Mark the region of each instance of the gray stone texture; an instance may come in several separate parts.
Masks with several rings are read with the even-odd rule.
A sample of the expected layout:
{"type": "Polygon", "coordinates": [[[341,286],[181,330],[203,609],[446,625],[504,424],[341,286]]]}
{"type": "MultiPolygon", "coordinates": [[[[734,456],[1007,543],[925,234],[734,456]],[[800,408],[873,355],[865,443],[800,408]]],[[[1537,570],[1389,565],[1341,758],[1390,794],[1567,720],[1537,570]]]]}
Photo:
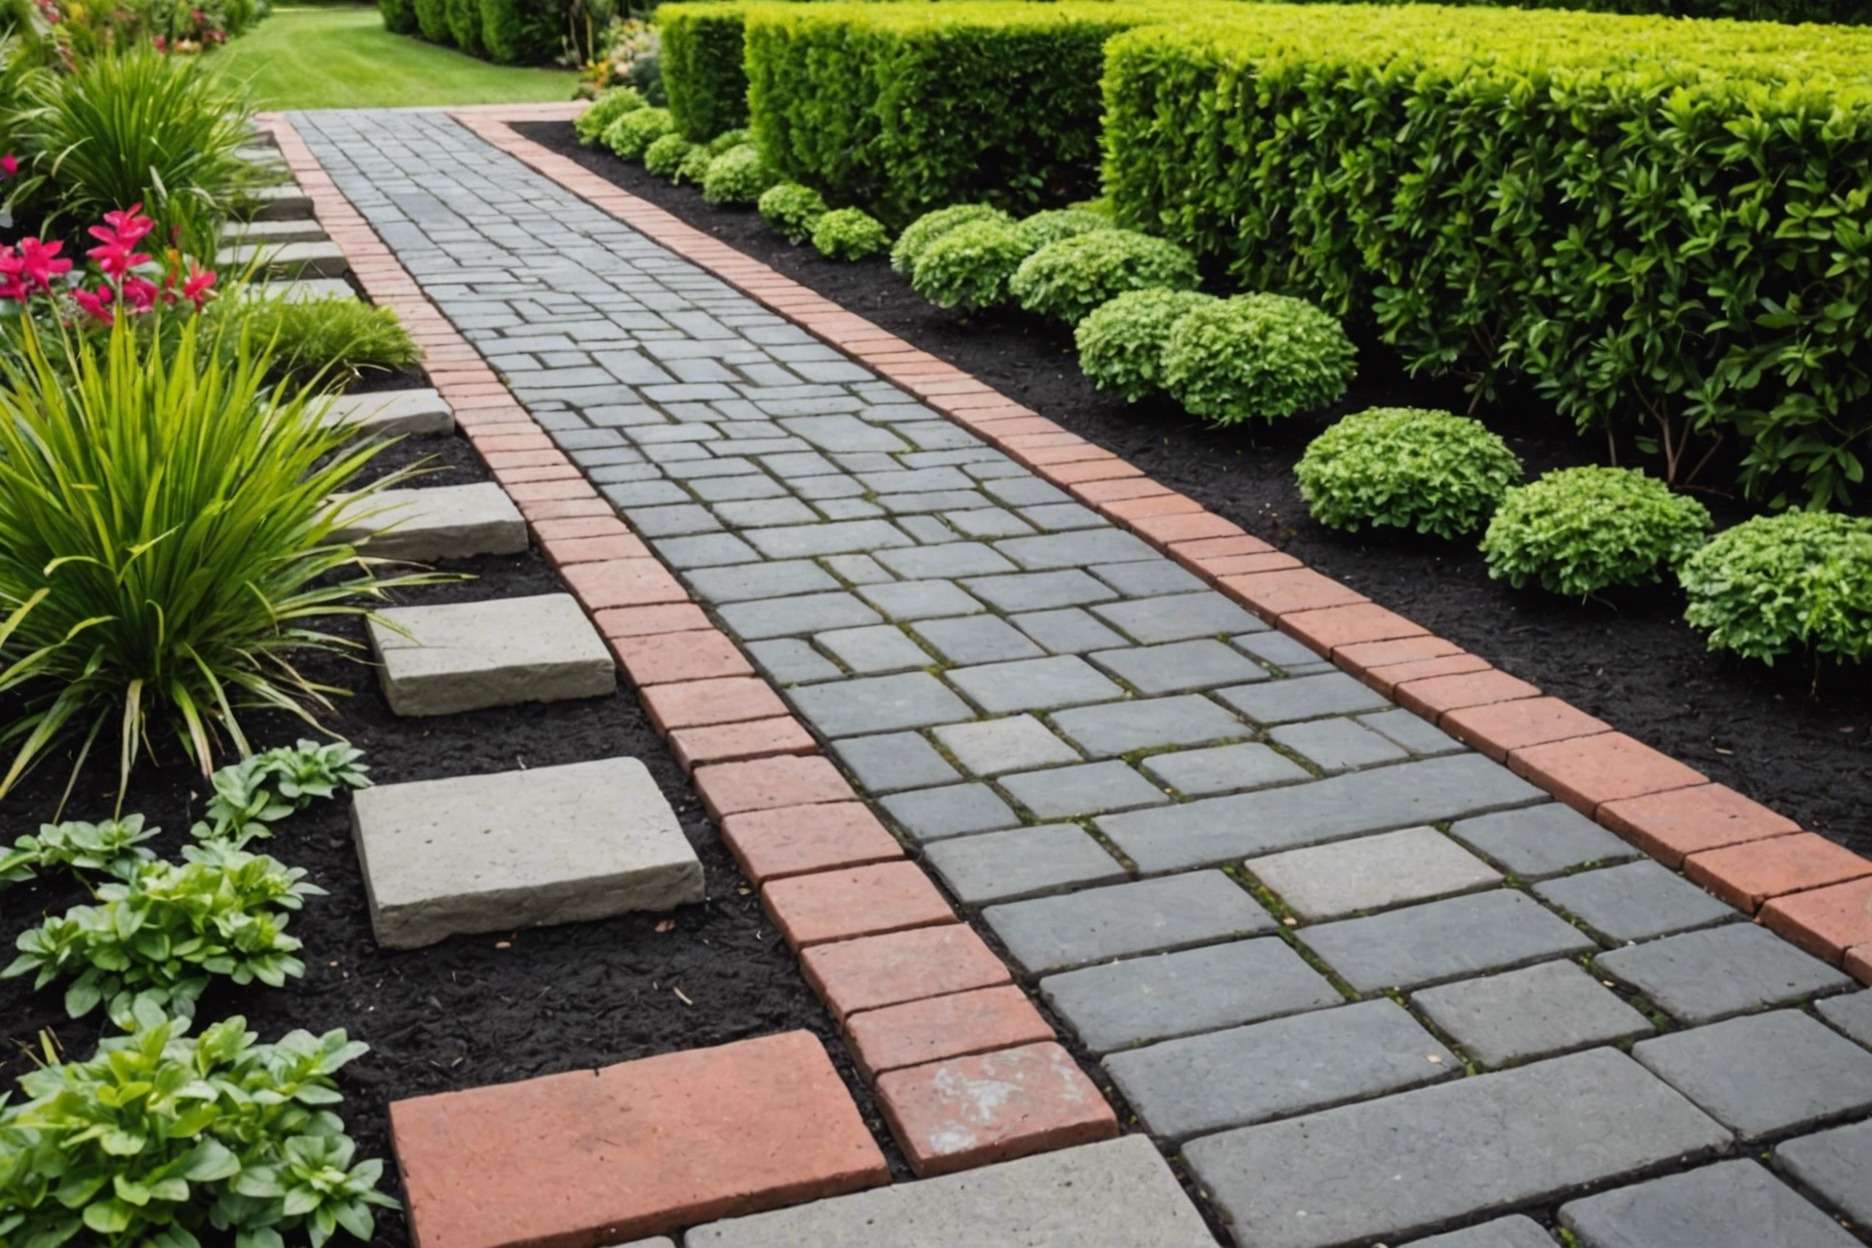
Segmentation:
{"type": "Polygon", "coordinates": [[[1484,1066],[1497,1067],[1602,1044],[1648,1036],[1655,1030],[1649,1020],[1571,961],[1554,961],[1497,975],[1457,982],[1414,993],[1412,1003],[1438,1028],[1484,1066]]]}
{"type": "Polygon", "coordinates": [[[843,739],[833,743],[833,751],[863,789],[876,794],[943,784],[960,779],[959,773],[922,737],[914,733],[905,732],[843,739]]]}
{"type": "Polygon", "coordinates": [[[917,841],[931,841],[946,837],[1013,827],[1022,822],[1013,810],[985,784],[956,784],[892,794],[882,800],[881,805],[904,830],[917,841]]]}
{"type": "Polygon", "coordinates": [[[434,388],[423,387],[409,390],[337,396],[330,401],[325,413],[327,422],[355,427],[361,432],[386,436],[397,436],[453,433],[455,425],[452,409],[434,388]]]}
{"type": "Polygon", "coordinates": [[[963,766],[976,775],[989,776],[1040,766],[1079,761],[1078,753],[1051,733],[1039,720],[1028,714],[1010,717],[937,727],[933,731],[934,736],[963,766]]]}
{"type": "Polygon", "coordinates": [[[1512,1215],[1461,1230],[1413,1241],[1404,1248],[1554,1248],[1555,1242],[1539,1224],[1524,1215],[1512,1215]]]}
{"type": "Polygon", "coordinates": [[[1734,909],[1658,863],[1648,859],[1545,881],[1535,886],[1535,892],[1546,902],[1559,906],[1615,942],[1635,941],[1736,919],[1734,909]]]}
{"type": "Polygon", "coordinates": [[[1845,1034],[1872,1049],[1872,989],[1843,996],[1834,997],[1818,1002],[1816,1008],[1821,1017],[1845,1034]]]}
{"type": "Polygon", "coordinates": [[[1199,796],[1312,779],[1311,774],[1290,759],[1258,742],[1153,755],[1143,760],[1143,769],[1160,782],[1187,796],[1199,796]]]}
{"type": "Polygon", "coordinates": [[[1804,1189],[1817,1194],[1821,1200],[1863,1227],[1872,1226],[1872,1137],[1872,1119],[1786,1141],[1774,1149],[1774,1163],[1804,1189]]]}
{"type": "Polygon", "coordinates": [[[1738,1159],[1569,1202],[1560,1209],[1560,1223],[1574,1235],[1581,1248],[1783,1248],[1854,1248],[1858,1241],[1756,1162],[1738,1159]]]}
{"type": "Polygon", "coordinates": [[[1140,599],[1092,608],[1096,615],[1140,644],[1152,644],[1265,630],[1266,625],[1245,609],[1219,593],[1205,591],[1197,593],[1173,595],[1140,599]]]}
{"type": "Polygon", "coordinates": [[[1593,863],[1614,863],[1639,856],[1635,848],[1564,804],[1552,803],[1455,822],[1450,834],[1504,869],[1524,879],[1537,880],[1593,863]]]}
{"type": "Polygon", "coordinates": [[[1724,1021],[1639,1042],[1632,1055],[1746,1141],[1786,1131],[1809,1129],[1872,1108],[1872,1054],[1807,1015],[1786,1009],[1724,1021]]]}
{"type": "Polygon", "coordinates": [[[794,689],[788,693],[800,713],[827,737],[886,732],[969,720],[975,718],[970,708],[935,677],[923,672],[856,679],[794,689]]]}
{"type": "Polygon", "coordinates": [[[1305,928],[1301,939],[1361,993],[1425,985],[1594,949],[1588,937],[1520,892],[1500,889],[1305,928]]]}
{"type": "Polygon", "coordinates": [[[1037,974],[1129,955],[1175,949],[1274,929],[1273,919],[1222,872],[1209,871],[1100,887],[1071,894],[990,906],[982,916],[1024,970],[1037,974]]]}
{"type": "Polygon", "coordinates": [[[961,903],[977,906],[1088,885],[1111,883],[1126,878],[1124,867],[1084,830],[1072,824],[1052,824],[937,840],[924,848],[925,859],[961,903]]]}
{"type": "Polygon", "coordinates": [[[1357,720],[1346,718],[1331,718],[1283,725],[1269,732],[1269,739],[1302,756],[1328,773],[1398,761],[1410,757],[1408,751],[1382,734],[1362,726],[1357,720]]]}
{"type": "Polygon", "coordinates": [[[1330,918],[1479,889],[1501,883],[1501,875],[1433,828],[1408,829],[1249,859],[1244,866],[1304,920],[1330,918]]]}
{"type": "Polygon", "coordinates": [[[510,599],[385,609],[367,627],[380,661],[379,681],[394,713],[404,716],[433,716],[501,706],[599,696],[616,691],[616,662],[584,612],[568,593],[510,599]]]}
{"type": "Polygon", "coordinates": [[[1206,699],[1194,694],[1063,710],[1050,716],[1056,729],[1092,757],[1112,757],[1137,750],[1206,743],[1249,736],[1249,727],[1206,699]]]}
{"type": "Polygon", "coordinates": [[[1734,923],[1613,950],[1596,958],[1598,971],[1638,990],[1681,1023],[1699,1024],[1771,1006],[1795,1002],[1815,993],[1850,987],[1852,980],[1760,926],[1734,923]]]}
{"type": "Polygon", "coordinates": [[[1067,818],[1168,803],[1168,796],[1123,762],[1111,761],[1007,775],[998,780],[1000,788],[1037,818],[1067,818]]]}
{"type": "Polygon", "coordinates": [[[430,562],[487,555],[513,555],[528,549],[527,523],[500,484],[492,481],[461,485],[382,490],[356,499],[345,507],[346,523],[332,534],[332,540],[359,544],[373,557],[430,562]]]}
{"type": "Polygon", "coordinates": [[[1145,695],[1187,692],[1240,682],[1267,679],[1269,673],[1224,644],[1207,638],[1156,646],[1094,652],[1088,656],[1093,663],[1145,695]]]}
{"type": "Polygon", "coordinates": [[[1121,698],[1124,691],[1076,656],[1050,657],[953,669],[946,674],[950,683],[989,714],[1042,710],[1121,698]]]}
{"type": "Polygon", "coordinates": [[[1217,697],[1258,724],[1269,725],[1384,708],[1389,705],[1381,695],[1350,676],[1339,672],[1328,672],[1261,684],[1219,690],[1217,697]]]}

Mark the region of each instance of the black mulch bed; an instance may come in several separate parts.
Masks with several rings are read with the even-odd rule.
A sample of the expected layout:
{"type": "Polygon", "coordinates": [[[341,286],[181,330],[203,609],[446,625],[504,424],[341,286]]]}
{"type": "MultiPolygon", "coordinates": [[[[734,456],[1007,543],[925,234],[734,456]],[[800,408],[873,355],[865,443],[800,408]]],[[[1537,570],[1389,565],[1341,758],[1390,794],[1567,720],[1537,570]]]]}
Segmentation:
{"type": "MultiPolygon", "coordinates": [[[[314,656],[301,665],[309,676],[351,690],[328,723],[362,749],[377,783],[430,779],[626,756],[642,759],[673,806],[705,869],[709,900],[674,913],[466,937],[415,951],[384,951],[374,943],[345,801],[325,802],[283,824],[279,836],[253,846],[299,868],[332,895],[310,899],[289,930],[304,942],[305,977],[282,989],[215,987],[199,1002],[198,1019],[243,1014],[266,1041],[295,1028],[343,1028],[373,1050],[340,1074],[344,1116],[363,1156],[391,1158],[386,1109],[392,1100],[575,1070],[806,1027],[822,1038],[898,1176],[909,1173],[827,1013],[802,979],[796,959],[766,919],[684,776],[631,695],[409,720],[393,717],[377,689],[374,670],[353,658],[314,656]]],[[[0,1089],[28,1069],[41,1030],[51,1031],[68,1055],[87,1057],[107,1025],[98,1013],[76,1023],[63,1017],[63,980],[35,995],[28,979],[0,981],[0,1089]]],[[[207,798],[201,777],[170,750],[162,764],[137,771],[125,807],[164,829],[157,852],[176,858],[207,798]]],[[[446,565],[475,579],[398,592],[400,604],[442,603],[563,591],[557,576],[536,553],[446,565]]],[[[0,892],[2,963],[18,932],[87,899],[82,889],[55,876],[0,892]]],[[[7,844],[51,816],[69,772],[69,758],[40,767],[0,808],[0,843],[7,844]]],[[[438,482],[487,479],[464,439],[413,437],[388,455],[403,463],[430,453],[445,469],[438,482]]],[[[65,817],[96,819],[110,815],[115,768],[101,759],[86,766],[65,817]]],[[[255,715],[242,722],[257,746],[289,743],[307,734],[302,724],[281,715],[255,715]]],[[[385,1248],[410,1242],[401,1215],[383,1216],[374,1243],[385,1248]]],[[[353,623],[333,630],[361,643],[363,626],[353,623]]],[[[395,1166],[388,1167],[385,1190],[401,1195],[395,1166]]]]}
{"type": "MultiPolygon", "coordinates": [[[[1478,553],[1457,545],[1426,539],[1345,535],[1312,522],[1293,482],[1291,467],[1313,436],[1340,414],[1377,404],[1464,408],[1467,401],[1456,388],[1406,379],[1383,352],[1366,344],[1356,390],[1332,410],[1269,429],[1213,431],[1168,403],[1130,407],[1097,391],[1077,368],[1069,332],[1015,312],[966,320],[921,301],[882,259],[853,264],[825,260],[808,246],[790,246],[752,211],[713,208],[692,187],[675,187],[607,153],[577,146],[568,122],[518,124],[518,131],[694,225],[1133,462],[1142,470],[1306,562],[1491,661],[1851,848],[1872,854],[1872,824],[1864,799],[1872,789],[1872,671],[1812,670],[1792,661],[1774,669],[1707,654],[1700,638],[1681,622],[1681,596],[1673,589],[1630,592],[1583,604],[1492,582],[1478,553]]],[[[1534,473],[1597,459],[1601,446],[1566,435],[1567,424],[1531,399],[1517,397],[1486,413],[1534,473]]],[[[1722,524],[1744,514],[1731,500],[1708,497],[1722,524]]]]}

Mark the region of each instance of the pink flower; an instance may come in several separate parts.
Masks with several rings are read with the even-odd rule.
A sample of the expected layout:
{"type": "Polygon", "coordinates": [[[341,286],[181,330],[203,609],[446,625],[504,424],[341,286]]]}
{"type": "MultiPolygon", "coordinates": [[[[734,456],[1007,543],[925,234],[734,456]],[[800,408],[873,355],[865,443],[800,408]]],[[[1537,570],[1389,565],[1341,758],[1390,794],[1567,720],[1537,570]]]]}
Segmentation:
{"type": "Polygon", "coordinates": [[[216,282],[217,274],[211,270],[203,270],[191,265],[190,275],[183,285],[183,295],[193,302],[198,309],[202,306],[216,282]]]}
{"type": "Polygon", "coordinates": [[[10,178],[17,175],[19,168],[19,161],[15,155],[8,153],[0,156],[0,175],[10,178]]]}
{"type": "Polygon", "coordinates": [[[149,311],[155,304],[159,291],[158,287],[147,279],[131,275],[123,281],[123,296],[132,311],[140,313],[149,311]]]}
{"type": "Polygon", "coordinates": [[[135,252],[116,244],[105,244],[91,249],[86,253],[111,279],[120,279],[137,266],[150,262],[152,257],[145,253],[135,252]]]}
{"type": "Polygon", "coordinates": [[[156,51],[164,53],[167,49],[167,39],[163,36],[159,34],[152,36],[152,44],[156,51]]]}
{"type": "Polygon", "coordinates": [[[71,271],[72,261],[58,257],[63,248],[61,240],[48,243],[27,236],[17,243],[17,255],[0,254],[0,275],[17,276],[27,287],[42,290],[50,289],[51,279],[71,271]]]}
{"type": "Polygon", "coordinates": [[[126,209],[104,213],[104,225],[91,227],[90,233],[101,240],[128,248],[133,247],[155,230],[155,221],[142,212],[142,205],[139,201],[126,209]]]}
{"type": "Polygon", "coordinates": [[[99,287],[96,291],[73,290],[73,298],[83,310],[104,325],[114,324],[115,317],[109,306],[114,301],[114,291],[108,285],[99,287]]]}

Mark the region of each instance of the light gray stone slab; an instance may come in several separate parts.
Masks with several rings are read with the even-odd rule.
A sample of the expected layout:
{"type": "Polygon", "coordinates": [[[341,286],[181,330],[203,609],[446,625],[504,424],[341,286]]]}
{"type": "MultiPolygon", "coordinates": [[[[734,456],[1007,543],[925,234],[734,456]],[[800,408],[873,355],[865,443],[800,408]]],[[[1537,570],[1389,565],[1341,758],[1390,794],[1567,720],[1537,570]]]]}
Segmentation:
{"type": "Polygon", "coordinates": [[[1127,878],[1124,868],[1095,839],[1074,824],[1053,824],[958,837],[934,842],[925,848],[925,858],[962,903],[977,906],[1088,885],[1110,883],[1127,878]]]}
{"type": "Polygon", "coordinates": [[[748,540],[769,558],[803,558],[836,554],[880,551],[890,547],[914,545],[914,540],[887,522],[880,520],[854,520],[811,525],[765,528],[748,532],[748,540]]]}
{"type": "Polygon", "coordinates": [[[1637,849],[1564,804],[1552,803],[1455,822],[1450,834],[1496,864],[1526,880],[1544,879],[1594,862],[1615,863],[1639,856],[1637,849]]]}
{"type": "Polygon", "coordinates": [[[1649,859],[1544,881],[1533,888],[1542,899],[1564,909],[1615,942],[1633,941],[1734,920],[1739,916],[1733,908],[1662,865],[1649,859]]]}
{"type": "Polygon", "coordinates": [[[1212,702],[1195,694],[1145,699],[1058,711],[1051,717],[1056,729],[1092,757],[1112,757],[1138,750],[1183,745],[1195,745],[1241,738],[1251,734],[1251,728],[1212,702]]]}
{"type": "Polygon", "coordinates": [[[990,776],[1047,765],[1080,761],[1080,755],[1031,715],[1019,715],[1004,718],[943,726],[933,730],[936,738],[963,766],[976,775],[990,776]]]}
{"type": "MultiPolygon", "coordinates": [[[[899,576],[910,580],[947,579],[1015,571],[1014,566],[986,544],[956,542],[899,550],[883,550],[876,555],[881,563],[899,576]]],[[[965,580],[964,585],[973,590],[973,585],[965,580]]]]}
{"type": "Polygon", "coordinates": [[[1221,872],[1209,871],[1094,888],[1067,895],[990,906],[982,915],[1026,972],[1037,974],[1135,954],[1167,950],[1273,930],[1275,922],[1250,896],[1221,872]]]}
{"type": "Polygon", "coordinates": [[[299,278],[340,279],[351,270],[349,260],[341,246],[328,241],[319,241],[244,243],[219,248],[216,257],[217,268],[225,272],[242,272],[252,265],[258,265],[261,270],[290,275],[299,278]]]}
{"type": "Polygon", "coordinates": [[[625,758],[430,781],[377,785],[352,795],[353,825],[377,940],[386,947],[411,949],[456,935],[590,920],[643,910],[663,911],[704,899],[703,869],[665,798],[641,761],[625,758]]]}
{"type": "Polygon", "coordinates": [[[1006,775],[1000,779],[1000,787],[1037,818],[1068,818],[1168,803],[1169,797],[1128,765],[1118,760],[1006,775]]]}
{"type": "Polygon", "coordinates": [[[1380,733],[1367,728],[1351,718],[1327,718],[1283,725],[1268,733],[1271,740],[1307,759],[1328,773],[1399,761],[1410,757],[1408,751],[1380,733]]]}
{"type": "Polygon", "coordinates": [[[950,683],[989,714],[1002,714],[1079,705],[1124,697],[1124,691],[1077,656],[1052,656],[1041,658],[953,669],[946,674],[950,683]]]}
{"type": "Polygon", "coordinates": [[[1440,1029],[1484,1066],[1495,1067],[1652,1034],[1652,1023],[1571,961],[1554,961],[1502,974],[1448,984],[1414,993],[1412,1002],[1440,1029]]]}
{"type": "Polygon", "coordinates": [[[1262,631],[1268,628],[1260,619],[1220,593],[1205,591],[1140,599],[1091,608],[1099,617],[1140,643],[1150,644],[1262,631]]]}
{"type": "Polygon", "coordinates": [[[1253,721],[1266,725],[1379,709],[1389,705],[1384,697],[1347,674],[1340,672],[1326,672],[1217,691],[1218,698],[1253,721]]]}
{"type": "Polygon", "coordinates": [[[818,633],[813,640],[855,674],[868,675],[897,671],[920,670],[931,665],[931,657],[899,628],[887,623],[818,633]]]}
{"type": "Polygon", "coordinates": [[[746,650],[757,666],[774,682],[783,685],[843,677],[841,670],[803,640],[787,638],[748,644],[746,650]]]}
{"type": "Polygon", "coordinates": [[[956,784],[943,787],[912,790],[884,797],[881,804],[912,838],[920,842],[1017,826],[1021,821],[1012,809],[985,784],[956,784]]]}
{"type": "Polygon", "coordinates": [[[1040,657],[1044,653],[1040,647],[998,616],[982,614],[961,617],[923,620],[912,627],[913,631],[950,663],[956,665],[974,665],[1040,657]]]}
{"type": "Polygon", "coordinates": [[[1863,1045],[1872,1048],[1872,989],[1817,1002],[1816,1008],[1823,1019],[1863,1045]]]}
{"type": "Polygon", "coordinates": [[[1408,710],[1397,708],[1357,717],[1359,722],[1382,733],[1416,755],[1429,756],[1465,752],[1468,747],[1408,710]]]}
{"type": "Polygon", "coordinates": [[[1855,1248],[1858,1241],[1762,1166],[1751,1160],[1734,1160],[1576,1200],[1560,1207],[1559,1220],[1583,1248],[1782,1248],[1855,1248]]]}
{"type": "Polygon", "coordinates": [[[1095,652],[1088,656],[1091,661],[1145,695],[1187,692],[1245,681],[1268,679],[1270,673],[1226,645],[1210,638],[1162,645],[1095,652]]]}
{"type": "Polygon", "coordinates": [[[1512,1215],[1475,1226],[1425,1239],[1411,1241],[1405,1248],[1555,1248],[1555,1240],[1537,1223],[1524,1215],[1512,1215]]]}
{"type": "Polygon", "coordinates": [[[1246,743],[1235,745],[1154,755],[1143,760],[1143,769],[1159,781],[1188,796],[1198,796],[1307,780],[1314,778],[1298,764],[1263,744],[1246,743]]]}
{"type": "Polygon", "coordinates": [[[346,425],[365,433],[392,436],[442,434],[453,433],[455,425],[452,409],[433,387],[407,390],[338,396],[331,399],[325,413],[326,423],[346,425]]]}
{"type": "Polygon", "coordinates": [[[422,561],[514,554],[527,550],[529,543],[526,522],[503,488],[493,481],[459,485],[380,490],[356,499],[345,507],[345,521],[332,535],[333,540],[361,545],[373,557],[422,561]]]}
{"type": "Polygon", "coordinates": [[[1395,987],[1408,988],[1514,967],[1596,948],[1588,937],[1520,892],[1500,889],[1304,928],[1300,938],[1359,992],[1373,992],[1395,987]]]}
{"type": "Polygon", "coordinates": [[[1872,1225],[1872,1144],[1872,1119],[1784,1142],[1774,1150],[1775,1164],[1803,1187],[1863,1227],[1872,1225]]]}
{"type": "Polygon", "coordinates": [[[1771,1006],[1796,1002],[1816,993],[1849,988],[1853,982],[1837,970],[1762,927],[1747,923],[1733,923],[1617,949],[1597,957],[1596,969],[1641,992],[1681,1023],[1699,1024],[1771,1006]]]}
{"type": "Polygon", "coordinates": [[[606,695],[617,688],[615,659],[572,595],[551,594],[513,599],[384,609],[367,625],[372,644],[381,661],[380,683],[393,712],[402,716],[432,716],[493,707],[606,695]]]}
{"type": "Polygon", "coordinates": [[[1080,568],[1096,564],[1152,559],[1158,557],[1155,550],[1135,535],[1112,527],[1098,529],[1007,539],[995,543],[996,549],[1022,567],[1032,570],[1080,568]]]}
{"type": "Polygon", "coordinates": [[[935,677],[925,672],[851,679],[789,690],[789,695],[801,714],[829,738],[902,730],[975,719],[974,711],[935,677]]]}
{"type": "Polygon", "coordinates": [[[1643,1041],[1633,1048],[1633,1056],[1745,1140],[1751,1140],[1780,1132],[1813,1128],[1872,1108],[1872,1054],[1811,1017],[1793,1010],[1782,1010],[1720,1022],[1643,1041]]]}
{"type": "Polygon", "coordinates": [[[1280,1122],[1237,1129],[1186,1144],[1183,1155],[1232,1225],[1238,1241],[1260,1248],[1344,1248],[1379,1241],[1394,1242],[1462,1220],[1550,1201],[1586,1187],[1715,1153],[1731,1143],[1728,1133],[1629,1058],[1613,1049],[1600,1048],[1495,1074],[1457,1080],[1280,1122]]]}
{"type": "Polygon", "coordinates": [[[1085,652],[1122,645],[1125,639],[1076,606],[1062,609],[1034,611],[1009,617],[1011,622],[1030,638],[1050,652],[1061,654],[1085,652]]]}
{"type": "Polygon", "coordinates": [[[341,278],[327,278],[309,277],[295,280],[271,280],[248,287],[246,297],[259,298],[277,298],[294,304],[334,299],[356,299],[356,295],[350,284],[341,278]]]}
{"type": "Polygon", "coordinates": [[[322,225],[312,219],[280,219],[276,220],[229,221],[222,225],[219,238],[232,245],[328,241],[328,236],[322,225]]]}
{"type": "MultiPolygon", "coordinates": [[[[1169,559],[1160,558],[1144,561],[1097,565],[1088,569],[1096,576],[1110,584],[1128,597],[1143,597],[1204,591],[1208,588],[1201,579],[1169,559]]],[[[1065,527],[1056,523],[1045,527],[1065,527]]],[[[1049,515],[1055,514],[1048,508],[1049,515]]]]}
{"type": "Polygon", "coordinates": [[[866,792],[878,794],[947,783],[960,779],[960,774],[922,737],[910,731],[863,737],[846,738],[832,743],[832,747],[839,760],[853,775],[866,792]]]}
{"type": "MultiPolygon", "coordinates": [[[[717,603],[741,602],[767,598],[803,596],[839,590],[839,583],[813,562],[798,560],[780,560],[757,565],[705,569],[689,571],[685,578],[698,595],[706,601],[717,603]]],[[[758,615],[752,608],[744,613],[752,620],[758,615]]],[[[865,615],[867,619],[876,619],[875,615],[865,615]]]]}
{"type": "Polygon", "coordinates": [[[1269,631],[1236,636],[1231,638],[1232,643],[1261,662],[1291,674],[1298,670],[1319,668],[1325,661],[1320,655],[1300,641],[1278,632],[1269,631]]]}
{"type": "MultiPolygon", "coordinates": [[[[1061,571],[1000,576],[970,576],[961,583],[970,593],[1003,612],[1050,612],[1059,609],[1107,601],[1118,596],[1111,588],[1078,570],[1061,571]]],[[[1112,633],[1116,642],[1121,644],[1124,639],[1112,633]]]]}
{"type": "Polygon", "coordinates": [[[868,606],[847,592],[836,591],[729,604],[720,608],[717,614],[731,631],[744,640],[758,640],[881,623],[881,617],[868,606]]]}
{"type": "Polygon", "coordinates": [[[1330,918],[1489,887],[1502,882],[1500,874],[1432,828],[1422,827],[1385,833],[1249,859],[1245,867],[1302,918],[1310,920],[1330,918]]]}
{"type": "Polygon", "coordinates": [[[930,581],[908,581],[874,585],[861,588],[858,592],[863,598],[889,618],[901,621],[916,621],[948,616],[969,616],[983,611],[983,605],[949,581],[934,580],[930,581]]]}

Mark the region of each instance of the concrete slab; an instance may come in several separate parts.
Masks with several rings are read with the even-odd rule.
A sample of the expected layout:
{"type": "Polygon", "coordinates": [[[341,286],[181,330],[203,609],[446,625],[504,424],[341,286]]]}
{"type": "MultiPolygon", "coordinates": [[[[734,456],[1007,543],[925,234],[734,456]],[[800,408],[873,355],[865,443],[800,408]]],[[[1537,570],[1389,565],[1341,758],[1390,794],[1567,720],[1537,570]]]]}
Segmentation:
{"type": "Polygon", "coordinates": [[[253,265],[260,272],[269,272],[300,278],[341,278],[350,271],[349,259],[338,244],[327,241],[310,242],[254,242],[221,247],[217,252],[216,264],[222,271],[243,272],[253,265]]]}
{"type": "Polygon", "coordinates": [[[462,485],[382,490],[361,499],[346,512],[352,521],[334,533],[335,540],[360,544],[371,556],[424,561],[520,553],[529,547],[526,522],[504,489],[495,481],[462,485]]]}
{"type": "Polygon", "coordinates": [[[434,388],[416,388],[411,390],[344,395],[332,399],[326,413],[327,423],[352,426],[365,433],[392,436],[453,433],[456,425],[451,407],[434,388]]]}
{"type": "Polygon", "coordinates": [[[599,634],[569,593],[509,599],[382,610],[367,628],[381,662],[380,683],[394,712],[404,716],[442,715],[490,707],[607,695],[617,689],[615,661],[599,634]]]}

